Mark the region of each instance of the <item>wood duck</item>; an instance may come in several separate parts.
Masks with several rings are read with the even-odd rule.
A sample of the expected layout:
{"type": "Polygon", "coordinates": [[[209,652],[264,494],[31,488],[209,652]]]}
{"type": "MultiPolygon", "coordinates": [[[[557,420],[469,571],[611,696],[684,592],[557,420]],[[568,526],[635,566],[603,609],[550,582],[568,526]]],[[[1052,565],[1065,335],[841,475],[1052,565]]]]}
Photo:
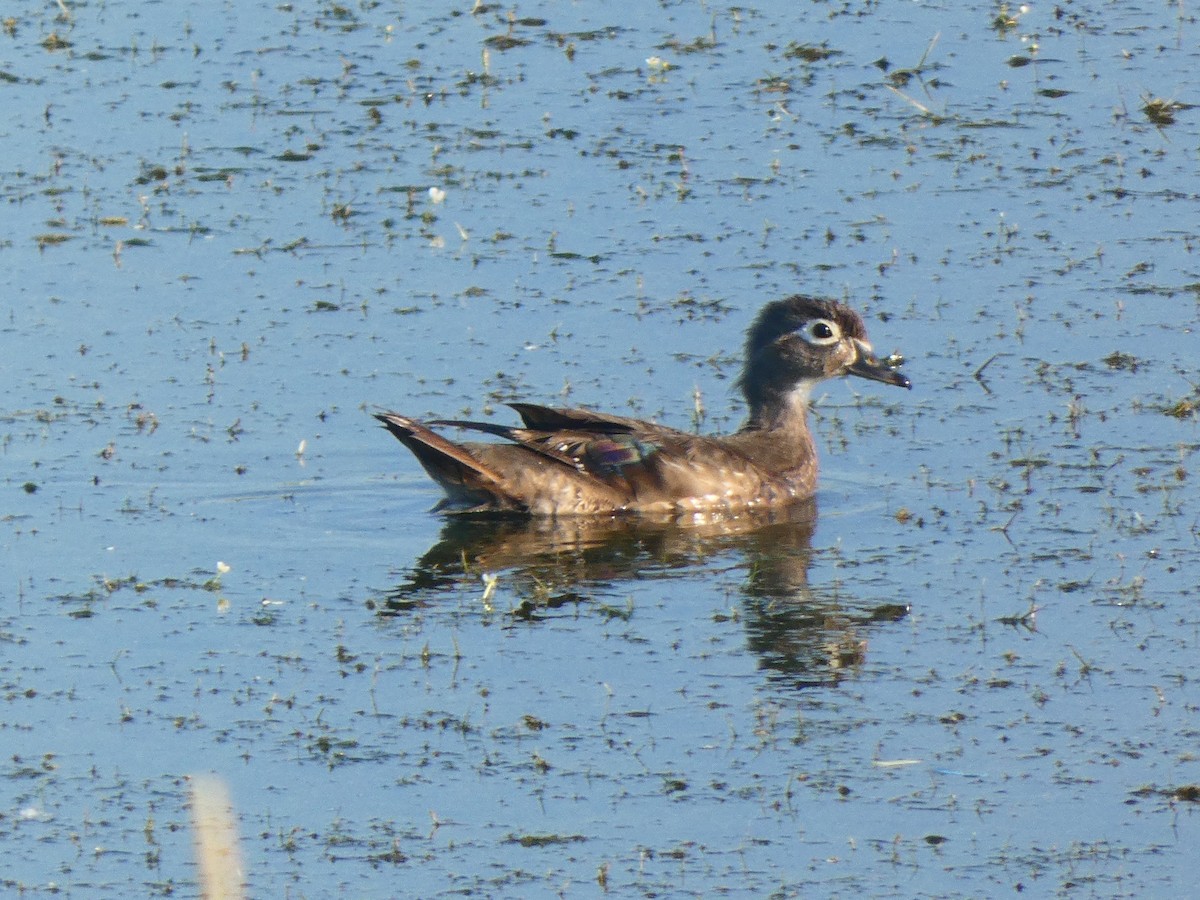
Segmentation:
{"type": "Polygon", "coordinates": [[[837,301],[798,295],[767,304],[748,330],[740,385],[750,413],[738,432],[725,436],[701,436],[640,420],[582,409],[553,408],[526,403],[509,403],[523,421],[523,426],[453,420],[432,420],[425,424],[393,412],[375,414],[385,427],[408,448],[447,495],[436,509],[459,513],[498,512],[554,516],[574,515],[728,513],[781,506],[813,495],[818,466],[814,441],[808,427],[807,410],[812,387],[824,380],[848,374],[911,389],[910,380],[898,370],[902,358],[876,359],[860,315],[837,301]],[[503,442],[451,442],[428,426],[457,427],[502,437],[503,442]]]}

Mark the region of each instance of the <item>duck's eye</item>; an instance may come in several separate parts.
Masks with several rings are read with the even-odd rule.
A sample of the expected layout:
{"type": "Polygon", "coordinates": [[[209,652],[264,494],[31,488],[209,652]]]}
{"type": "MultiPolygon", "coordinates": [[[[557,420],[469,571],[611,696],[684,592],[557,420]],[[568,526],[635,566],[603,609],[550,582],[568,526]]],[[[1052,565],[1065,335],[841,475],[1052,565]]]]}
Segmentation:
{"type": "Polygon", "coordinates": [[[835,322],[823,319],[817,319],[805,323],[799,330],[800,336],[808,343],[814,346],[827,346],[837,343],[840,339],[840,330],[835,322]]]}

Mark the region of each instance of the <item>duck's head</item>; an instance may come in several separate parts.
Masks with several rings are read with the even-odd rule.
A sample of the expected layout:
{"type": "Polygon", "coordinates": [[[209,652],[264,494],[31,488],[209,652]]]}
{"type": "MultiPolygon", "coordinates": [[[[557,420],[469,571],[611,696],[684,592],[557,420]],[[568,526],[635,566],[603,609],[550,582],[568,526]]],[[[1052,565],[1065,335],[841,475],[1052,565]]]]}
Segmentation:
{"type": "Polygon", "coordinates": [[[835,300],[797,295],[766,305],[747,332],[745,368],[740,382],[751,410],[751,419],[772,418],[786,406],[805,403],[813,386],[823,380],[844,375],[852,375],[910,389],[911,381],[897,369],[902,360],[877,358],[869,341],[863,321],[856,312],[835,300]]]}

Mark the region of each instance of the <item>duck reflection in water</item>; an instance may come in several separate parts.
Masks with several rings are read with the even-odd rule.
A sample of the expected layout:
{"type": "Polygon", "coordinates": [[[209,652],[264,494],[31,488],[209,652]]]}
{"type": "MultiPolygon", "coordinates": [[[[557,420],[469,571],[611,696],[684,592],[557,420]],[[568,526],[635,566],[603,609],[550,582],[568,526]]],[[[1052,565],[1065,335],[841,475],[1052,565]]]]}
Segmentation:
{"type": "MultiPolygon", "coordinates": [[[[656,580],[687,579],[702,581],[707,588],[731,572],[740,572],[738,617],[761,667],[791,684],[803,686],[835,683],[864,659],[871,627],[905,616],[907,607],[857,600],[844,583],[835,590],[810,586],[808,578],[817,508],[814,498],[786,507],[733,517],[656,518],[652,517],[447,517],[439,540],[409,569],[406,579],[372,603],[381,617],[404,617],[453,597],[467,597],[487,608],[518,621],[536,622],[584,606],[592,608],[628,593],[635,582],[638,596],[644,596],[656,580]]],[[[606,615],[625,615],[625,606],[608,602],[606,615]]]]}

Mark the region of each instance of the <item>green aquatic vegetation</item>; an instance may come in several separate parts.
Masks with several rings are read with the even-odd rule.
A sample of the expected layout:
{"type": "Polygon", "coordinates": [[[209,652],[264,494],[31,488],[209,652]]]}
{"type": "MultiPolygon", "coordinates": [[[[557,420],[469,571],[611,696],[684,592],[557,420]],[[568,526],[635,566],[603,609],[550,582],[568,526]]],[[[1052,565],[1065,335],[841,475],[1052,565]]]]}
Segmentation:
{"type": "Polygon", "coordinates": [[[1175,100],[1149,96],[1143,96],[1141,110],[1149,122],[1159,127],[1176,124],[1176,114],[1193,108],[1193,104],[1186,104],[1175,100]]]}
{"type": "Polygon", "coordinates": [[[827,41],[819,44],[801,43],[793,41],[787,45],[782,54],[784,58],[798,60],[809,63],[819,62],[843,55],[842,51],[831,48],[827,41]]]}
{"type": "Polygon", "coordinates": [[[49,232],[35,235],[34,239],[38,246],[39,250],[43,250],[47,247],[63,244],[73,239],[73,235],[60,232],[49,232]]]}
{"type": "Polygon", "coordinates": [[[1191,418],[1195,416],[1198,408],[1200,408],[1200,400],[1194,396],[1167,403],[1162,409],[1163,413],[1168,416],[1179,419],[1191,418]]]}
{"type": "Polygon", "coordinates": [[[539,848],[585,842],[587,838],[579,834],[572,834],[568,835],[551,833],[552,834],[536,834],[510,835],[506,842],[518,844],[526,848],[539,848]]]}

